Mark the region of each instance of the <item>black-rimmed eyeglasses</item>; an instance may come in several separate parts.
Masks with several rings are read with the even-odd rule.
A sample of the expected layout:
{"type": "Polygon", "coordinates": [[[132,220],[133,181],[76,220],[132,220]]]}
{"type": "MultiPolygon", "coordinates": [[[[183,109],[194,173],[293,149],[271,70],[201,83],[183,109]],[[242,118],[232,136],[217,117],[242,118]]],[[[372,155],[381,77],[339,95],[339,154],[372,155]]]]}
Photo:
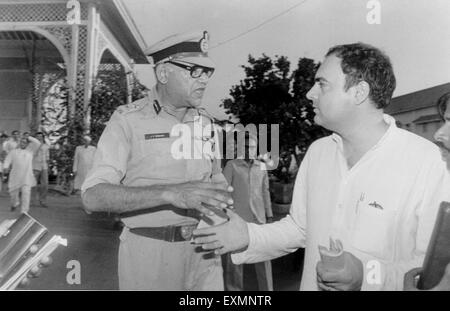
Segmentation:
{"type": "Polygon", "coordinates": [[[206,67],[194,64],[191,65],[185,64],[180,63],[172,61],[168,61],[168,63],[172,64],[179,67],[187,70],[191,72],[190,73],[191,77],[195,79],[200,77],[205,73],[208,78],[210,78],[214,72],[215,68],[206,67]]]}

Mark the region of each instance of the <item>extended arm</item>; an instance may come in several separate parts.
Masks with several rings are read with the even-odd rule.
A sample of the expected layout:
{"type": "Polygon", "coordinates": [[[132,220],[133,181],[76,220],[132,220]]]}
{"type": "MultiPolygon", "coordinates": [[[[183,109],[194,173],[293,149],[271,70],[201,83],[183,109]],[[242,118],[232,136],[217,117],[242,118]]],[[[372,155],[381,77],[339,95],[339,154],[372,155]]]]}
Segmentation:
{"type": "Polygon", "coordinates": [[[156,185],[141,187],[133,187],[104,183],[98,184],[86,190],[82,196],[86,209],[91,212],[98,211],[106,211],[120,213],[155,207],[166,204],[171,204],[177,207],[185,209],[197,209],[201,212],[207,214],[212,214],[209,210],[203,207],[202,203],[217,206],[225,207],[230,198],[227,192],[227,186],[223,184],[204,182],[189,182],[185,183],[168,185],[156,185]]]}
{"type": "Polygon", "coordinates": [[[283,219],[274,223],[262,225],[247,223],[234,212],[230,212],[230,221],[224,224],[204,229],[198,229],[194,231],[195,239],[196,244],[201,244],[204,250],[216,250],[217,253],[222,254],[229,252],[239,252],[232,255],[232,259],[235,264],[252,263],[264,261],[279,257],[292,252],[301,247],[305,247],[306,227],[306,188],[304,187],[306,179],[306,173],[308,164],[307,157],[305,157],[297,177],[290,214],[283,219]]]}
{"type": "Polygon", "coordinates": [[[31,136],[28,137],[29,143],[29,148],[34,154],[38,150],[41,144],[39,140],[31,136]]]}

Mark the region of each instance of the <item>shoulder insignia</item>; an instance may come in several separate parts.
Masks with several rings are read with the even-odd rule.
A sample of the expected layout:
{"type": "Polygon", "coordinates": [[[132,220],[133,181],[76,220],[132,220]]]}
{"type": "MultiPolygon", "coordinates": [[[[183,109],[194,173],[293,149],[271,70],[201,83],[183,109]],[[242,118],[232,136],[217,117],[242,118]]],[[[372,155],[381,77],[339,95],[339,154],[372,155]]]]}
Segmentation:
{"type": "Polygon", "coordinates": [[[138,111],[142,109],[147,105],[148,101],[148,99],[147,98],[143,98],[133,102],[126,105],[122,105],[117,108],[116,111],[122,114],[126,114],[131,112],[138,111]]]}
{"type": "Polygon", "coordinates": [[[161,110],[161,107],[158,101],[158,100],[155,99],[153,102],[153,106],[154,110],[156,113],[157,114],[159,114],[161,110]]]}

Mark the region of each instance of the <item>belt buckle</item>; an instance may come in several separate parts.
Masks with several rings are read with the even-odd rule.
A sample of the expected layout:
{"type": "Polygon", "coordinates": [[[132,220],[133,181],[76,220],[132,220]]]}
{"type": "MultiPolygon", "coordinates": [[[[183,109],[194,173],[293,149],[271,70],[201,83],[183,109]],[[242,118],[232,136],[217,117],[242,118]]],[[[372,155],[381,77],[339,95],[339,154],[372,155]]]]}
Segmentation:
{"type": "Polygon", "coordinates": [[[181,236],[187,241],[191,239],[193,234],[193,232],[195,228],[194,226],[182,226],[180,229],[181,236]]]}

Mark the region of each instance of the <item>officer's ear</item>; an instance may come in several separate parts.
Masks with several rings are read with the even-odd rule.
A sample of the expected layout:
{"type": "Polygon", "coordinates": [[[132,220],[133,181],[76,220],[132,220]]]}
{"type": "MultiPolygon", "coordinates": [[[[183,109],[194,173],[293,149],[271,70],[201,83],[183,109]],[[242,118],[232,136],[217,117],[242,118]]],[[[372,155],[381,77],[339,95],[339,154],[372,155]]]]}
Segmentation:
{"type": "Polygon", "coordinates": [[[167,67],[166,64],[162,63],[163,64],[158,64],[155,69],[155,74],[158,81],[163,84],[166,84],[168,80],[168,76],[169,72],[167,67]]]}

